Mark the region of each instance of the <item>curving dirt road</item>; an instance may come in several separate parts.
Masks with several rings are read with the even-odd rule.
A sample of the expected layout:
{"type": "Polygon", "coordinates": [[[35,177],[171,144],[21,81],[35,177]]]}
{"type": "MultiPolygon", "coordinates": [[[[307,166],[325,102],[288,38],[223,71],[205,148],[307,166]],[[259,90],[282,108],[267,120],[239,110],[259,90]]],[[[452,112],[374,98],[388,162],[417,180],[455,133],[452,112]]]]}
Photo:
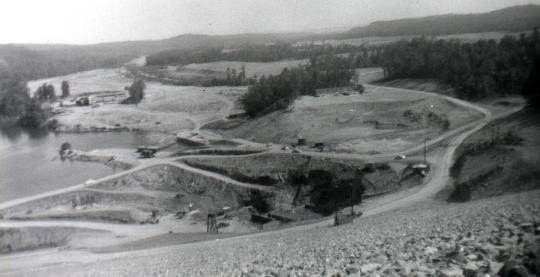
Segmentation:
{"type": "MultiPolygon", "coordinates": [[[[427,142],[428,147],[446,140],[450,140],[443,154],[437,153],[429,155],[428,160],[432,166],[432,170],[426,179],[424,185],[414,193],[390,196],[379,201],[376,206],[363,207],[364,216],[371,216],[410,205],[419,201],[431,198],[450,182],[448,174],[453,162],[454,154],[459,145],[470,135],[479,130],[496,118],[505,116],[518,111],[521,107],[515,108],[494,117],[489,110],[465,101],[446,96],[437,95],[458,105],[476,110],[485,116],[481,119],[470,123],[445,133],[438,137],[427,142]]],[[[236,185],[257,189],[270,189],[262,186],[239,182],[223,175],[191,167],[182,163],[175,162],[179,157],[171,158],[146,160],[139,166],[126,171],[103,178],[95,181],[101,182],[120,177],[148,167],[159,165],[168,165],[182,168],[189,171],[236,185]]],[[[74,226],[121,232],[127,231],[121,227],[114,224],[102,224],[86,222],[67,222],[59,221],[35,222],[11,222],[7,221],[2,223],[0,227],[41,226],[48,226],[52,225],[61,226],[74,226]]],[[[417,152],[423,148],[423,142],[417,146],[402,152],[375,156],[356,154],[339,154],[311,152],[304,152],[304,155],[308,155],[347,159],[390,159],[399,154],[417,152]]],[[[151,253],[159,253],[165,251],[170,251],[169,247],[180,247],[178,246],[171,246],[157,249],[110,254],[100,254],[80,253],[76,254],[87,256],[83,261],[88,262],[115,257],[147,255],[151,253]]],[[[0,204],[0,209],[2,209],[44,197],[52,195],[85,188],[87,186],[83,184],[64,189],[11,201],[0,204]]],[[[259,236],[277,232],[281,232],[327,226],[333,222],[332,217],[325,220],[304,225],[262,233],[249,234],[244,236],[259,236]]],[[[436,95],[433,93],[402,89],[395,89],[409,93],[418,93],[426,95],[436,95]]],[[[65,259],[71,260],[65,254],[57,254],[65,259]]],[[[274,146],[270,151],[282,151],[274,146]]],[[[212,243],[212,241],[198,243],[202,245],[212,243]]],[[[80,261],[81,257],[77,257],[75,261],[80,261]]]]}

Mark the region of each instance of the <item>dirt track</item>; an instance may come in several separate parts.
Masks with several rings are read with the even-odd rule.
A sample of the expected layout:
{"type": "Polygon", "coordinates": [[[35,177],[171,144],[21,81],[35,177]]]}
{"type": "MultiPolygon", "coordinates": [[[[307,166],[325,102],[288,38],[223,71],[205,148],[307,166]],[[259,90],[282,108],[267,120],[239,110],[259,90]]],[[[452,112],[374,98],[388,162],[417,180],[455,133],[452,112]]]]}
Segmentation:
{"type": "MultiPolygon", "coordinates": [[[[364,209],[365,216],[371,216],[395,209],[405,207],[424,199],[432,197],[449,182],[448,172],[453,160],[454,153],[461,142],[471,134],[477,131],[494,119],[490,112],[486,109],[467,102],[449,97],[441,96],[458,105],[477,110],[483,114],[484,118],[448,132],[437,138],[431,140],[427,143],[429,147],[448,139],[450,142],[442,155],[436,153],[428,157],[429,162],[433,165],[432,170],[425,184],[418,190],[411,194],[397,195],[384,198],[375,205],[364,209]]],[[[173,162],[172,159],[156,159],[154,160],[147,160],[142,164],[130,170],[101,179],[96,182],[106,181],[152,166],[164,164],[180,167],[213,178],[217,178],[235,185],[251,187],[255,185],[238,182],[220,175],[173,162]]],[[[65,253],[52,254],[51,262],[58,261],[89,262],[113,257],[147,255],[151,253],[158,253],[171,250],[168,248],[161,248],[150,251],[143,251],[114,254],[105,254],[99,255],[86,253],[68,258],[65,253]]],[[[397,153],[375,156],[352,154],[338,154],[305,152],[304,155],[312,155],[333,157],[347,159],[392,159],[397,153]]],[[[0,209],[16,205],[46,196],[84,188],[85,184],[72,187],[40,195],[12,201],[0,204],[0,209]]],[[[299,226],[265,233],[260,233],[245,235],[252,237],[265,235],[271,233],[314,228],[331,224],[332,218],[327,220],[308,225],[299,226]]],[[[116,230],[114,226],[96,225],[92,223],[75,223],[68,224],[78,224],[82,227],[116,230]]],[[[411,153],[422,149],[424,143],[420,144],[401,153],[411,153]]],[[[431,93],[397,89],[409,93],[416,93],[434,95],[431,93]]],[[[25,226],[25,222],[18,222],[12,226],[25,226]]],[[[509,114],[519,110],[516,108],[504,113],[509,114]]],[[[39,222],[27,222],[28,225],[39,225],[39,222]]],[[[270,151],[281,151],[275,147],[270,151]]],[[[54,224],[65,225],[61,221],[54,224]]],[[[210,242],[204,242],[200,245],[204,245],[210,242]]],[[[43,265],[49,262],[37,263],[43,265]]],[[[498,117],[505,116],[499,113],[498,117]]],[[[7,222],[7,227],[11,224],[7,222]]]]}

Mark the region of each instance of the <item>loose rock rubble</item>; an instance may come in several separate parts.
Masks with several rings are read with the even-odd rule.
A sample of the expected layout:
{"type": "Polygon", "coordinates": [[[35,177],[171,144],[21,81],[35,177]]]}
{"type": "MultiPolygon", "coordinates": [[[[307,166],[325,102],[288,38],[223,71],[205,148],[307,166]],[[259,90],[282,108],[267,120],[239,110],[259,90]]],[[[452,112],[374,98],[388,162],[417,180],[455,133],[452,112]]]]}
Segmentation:
{"type": "Polygon", "coordinates": [[[509,195],[462,204],[448,204],[434,201],[421,203],[406,209],[359,219],[352,224],[338,227],[323,227],[305,230],[288,230],[253,236],[241,237],[196,244],[181,245],[131,257],[125,257],[98,263],[49,269],[30,274],[57,276],[467,276],[540,276],[540,191],[524,193],[509,195]]]}

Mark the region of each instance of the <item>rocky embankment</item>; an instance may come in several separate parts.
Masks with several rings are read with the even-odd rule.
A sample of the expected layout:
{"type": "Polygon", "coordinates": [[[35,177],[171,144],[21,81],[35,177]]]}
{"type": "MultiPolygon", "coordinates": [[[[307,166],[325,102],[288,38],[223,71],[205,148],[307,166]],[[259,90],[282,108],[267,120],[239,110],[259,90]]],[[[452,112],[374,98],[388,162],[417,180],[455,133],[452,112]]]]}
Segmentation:
{"type": "Polygon", "coordinates": [[[421,203],[409,208],[356,220],[353,224],[337,227],[324,227],[306,230],[286,230],[260,235],[219,240],[204,243],[188,244],[141,253],[131,256],[89,264],[47,269],[32,274],[55,276],[273,276],[518,276],[538,276],[540,272],[540,190],[531,192],[509,195],[461,204],[449,204],[434,201],[421,203]]]}

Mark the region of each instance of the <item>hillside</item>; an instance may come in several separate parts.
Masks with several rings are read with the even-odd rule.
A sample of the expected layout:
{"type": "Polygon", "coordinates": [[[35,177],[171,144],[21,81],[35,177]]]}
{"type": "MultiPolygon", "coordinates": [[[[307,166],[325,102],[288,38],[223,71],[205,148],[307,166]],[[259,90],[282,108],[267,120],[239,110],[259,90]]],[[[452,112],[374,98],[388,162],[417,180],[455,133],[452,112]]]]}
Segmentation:
{"type": "MultiPolygon", "coordinates": [[[[540,134],[540,114],[530,109],[525,109],[512,115],[495,121],[471,136],[458,148],[457,160],[450,172],[455,181],[455,190],[443,192],[439,195],[451,201],[464,201],[515,192],[531,190],[539,188],[538,180],[540,173],[538,166],[539,158],[537,154],[540,148],[540,142],[538,138],[540,134]]],[[[508,101],[502,101],[497,104],[502,109],[507,105],[508,101]]]]}
{"type": "Polygon", "coordinates": [[[528,5],[524,6],[517,6],[480,14],[450,14],[387,21],[376,21],[366,26],[353,28],[343,35],[349,37],[386,36],[409,35],[439,35],[463,33],[473,33],[499,31],[525,31],[540,26],[540,6],[536,5],[528,5]]]}
{"type": "Polygon", "coordinates": [[[353,224],[340,227],[324,227],[307,230],[301,229],[259,234],[255,236],[213,240],[203,244],[188,244],[128,254],[115,258],[109,257],[90,263],[28,271],[25,275],[56,276],[109,276],[113,271],[116,276],[344,276],[497,276],[535,276],[539,273],[538,262],[538,251],[534,247],[540,236],[539,217],[539,191],[535,191],[462,204],[445,204],[425,202],[410,208],[355,220],[353,224]],[[522,274],[516,275],[517,269],[522,274]]]}
{"type": "Polygon", "coordinates": [[[310,35],[309,33],[284,33],[282,34],[261,34],[213,35],[185,34],[161,40],[150,40],[115,42],[86,45],[46,44],[18,44],[0,45],[0,78],[8,72],[15,73],[29,79],[35,79],[63,75],[76,72],[100,68],[106,68],[117,67],[141,55],[146,55],[170,49],[219,48],[228,48],[248,44],[261,44],[277,42],[290,42],[304,39],[310,35]]]}

